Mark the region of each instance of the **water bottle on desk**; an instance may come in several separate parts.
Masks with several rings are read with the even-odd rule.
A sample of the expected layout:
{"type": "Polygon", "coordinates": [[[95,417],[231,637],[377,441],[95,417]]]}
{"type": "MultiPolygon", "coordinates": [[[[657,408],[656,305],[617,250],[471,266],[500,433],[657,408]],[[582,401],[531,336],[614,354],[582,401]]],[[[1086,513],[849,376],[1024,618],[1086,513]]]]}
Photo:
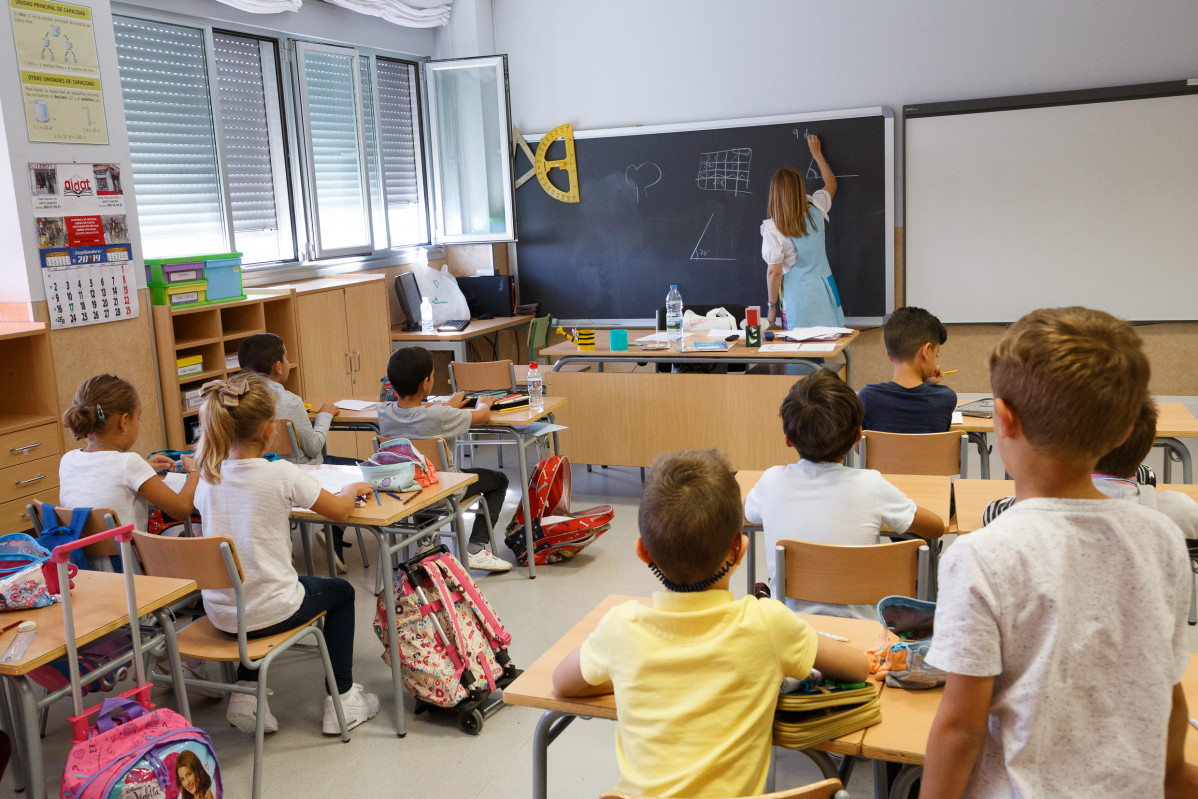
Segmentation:
{"type": "Polygon", "coordinates": [[[532,412],[538,413],[544,410],[543,383],[543,378],[536,361],[531,361],[529,365],[529,370],[526,378],[529,397],[529,407],[532,412]]]}
{"type": "Polygon", "coordinates": [[[682,341],[683,337],[683,301],[676,285],[672,284],[666,298],[666,329],[669,342],[673,343],[682,341]]]}
{"type": "Polygon", "coordinates": [[[436,332],[433,317],[433,312],[431,303],[427,296],[422,296],[420,307],[421,327],[421,332],[425,334],[433,334],[436,332]]]}

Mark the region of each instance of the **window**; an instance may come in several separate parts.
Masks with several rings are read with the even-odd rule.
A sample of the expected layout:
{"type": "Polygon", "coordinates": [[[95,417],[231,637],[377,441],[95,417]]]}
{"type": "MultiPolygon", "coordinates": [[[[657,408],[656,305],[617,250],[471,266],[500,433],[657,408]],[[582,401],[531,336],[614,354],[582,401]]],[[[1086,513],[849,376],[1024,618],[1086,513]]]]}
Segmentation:
{"type": "Polygon", "coordinates": [[[183,253],[217,253],[228,248],[210,96],[206,74],[206,54],[202,30],[114,16],[120,78],[128,128],[139,219],[145,257],[163,257],[183,253]]]}
{"type": "Polygon", "coordinates": [[[421,168],[417,121],[419,117],[415,96],[416,88],[415,65],[378,57],[375,61],[376,73],[379,143],[385,181],[383,193],[391,246],[397,246],[421,243],[429,241],[424,198],[423,172],[421,168]]]}

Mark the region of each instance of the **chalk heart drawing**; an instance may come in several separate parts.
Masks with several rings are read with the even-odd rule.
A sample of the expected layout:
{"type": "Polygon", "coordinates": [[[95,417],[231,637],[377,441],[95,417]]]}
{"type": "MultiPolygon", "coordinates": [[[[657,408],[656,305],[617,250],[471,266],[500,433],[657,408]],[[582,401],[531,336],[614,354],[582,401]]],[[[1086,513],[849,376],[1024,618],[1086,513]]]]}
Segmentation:
{"type": "Polygon", "coordinates": [[[637,165],[629,165],[625,171],[625,181],[636,190],[638,203],[642,196],[647,197],[649,188],[662,180],[662,173],[660,167],[652,162],[647,162],[637,165]]]}

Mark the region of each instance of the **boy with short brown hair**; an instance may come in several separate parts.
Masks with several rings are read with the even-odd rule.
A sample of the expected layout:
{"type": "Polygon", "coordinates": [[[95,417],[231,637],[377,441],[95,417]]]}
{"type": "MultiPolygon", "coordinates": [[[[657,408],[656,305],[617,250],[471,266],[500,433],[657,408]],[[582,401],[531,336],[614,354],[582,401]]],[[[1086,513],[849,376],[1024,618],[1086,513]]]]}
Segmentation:
{"type": "Polygon", "coordinates": [[[589,638],[558,665],[553,682],[558,694],[577,696],[614,692],[618,707],[617,756],[622,777],[617,790],[652,796],[721,797],[763,794],[770,757],[773,715],[783,677],[806,678],[814,665],[826,677],[849,682],[865,681],[869,668],[863,653],[817,635],[813,629],[775,600],[744,597],[735,601],[728,587],[732,572],[746,552],[737,482],[725,462],[715,451],[691,451],[668,454],[657,459],[643,492],[638,518],[640,533],[635,550],[669,590],[654,593],[652,606],[635,601],[615,607],[605,615],[589,638]]]}
{"type": "Polygon", "coordinates": [[[1166,517],[1131,503],[1110,500],[1096,489],[1090,477],[1097,460],[1127,436],[1147,397],[1148,363],[1133,328],[1106,313],[1077,307],[1036,311],[1022,318],[1003,335],[990,359],[996,437],[1005,467],[1015,478],[1018,503],[992,524],[955,542],[941,561],[935,637],[927,662],[950,673],[928,743],[920,797],[1074,796],[1122,798],[1143,795],[1192,796],[1198,787],[1198,769],[1183,762],[1187,710],[1179,681],[1189,662],[1185,641],[1189,566],[1181,533],[1166,517]]]}
{"type": "Polygon", "coordinates": [[[947,329],[936,316],[923,308],[907,306],[895,310],[885,321],[883,335],[886,354],[893,365],[892,381],[870,384],[860,389],[859,396],[865,408],[864,429],[882,432],[912,434],[937,433],[949,431],[958,396],[950,387],[941,385],[942,375],[938,360],[940,348],[947,340],[947,329]]]}

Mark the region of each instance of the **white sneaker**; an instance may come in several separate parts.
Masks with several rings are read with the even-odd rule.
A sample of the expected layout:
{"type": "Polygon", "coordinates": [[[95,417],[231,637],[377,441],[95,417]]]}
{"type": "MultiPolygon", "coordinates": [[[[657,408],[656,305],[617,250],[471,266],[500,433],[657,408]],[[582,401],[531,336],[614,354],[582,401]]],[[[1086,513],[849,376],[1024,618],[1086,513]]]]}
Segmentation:
{"type": "MultiPolygon", "coordinates": [[[[351,730],[374,717],[379,712],[380,702],[378,695],[366,692],[360,684],[354,683],[351,688],[340,696],[342,706],[347,728],[351,730]]],[[[331,695],[325,697],[322,732],[327,735],[340,735],[340,729],[331,695]]]]}
{"type": "MultiPolygon", "coordinates": [[[[226,717],[230,724],[244,733],[255,734],[257,704],[256,695],[240,693],[232,693],[230,697],[226,717]]],[[[263,707],[265,714],[264,730],[267,734],[277,732],[279,728],[277,720],[270,711],[268,704],[264,700],[263,707]]],[[[238,686],[255,687],[256,683],[245,681],[237,681],[238,686]]]]}
{"type": "Polygon", "coordinates": [[[484,547],[476,553],[468,553],[468,568],[472,570],[478,570],[492,572],[506,572],[511,570],[513,564],[495,556],[488,548],[484,547]]]}

